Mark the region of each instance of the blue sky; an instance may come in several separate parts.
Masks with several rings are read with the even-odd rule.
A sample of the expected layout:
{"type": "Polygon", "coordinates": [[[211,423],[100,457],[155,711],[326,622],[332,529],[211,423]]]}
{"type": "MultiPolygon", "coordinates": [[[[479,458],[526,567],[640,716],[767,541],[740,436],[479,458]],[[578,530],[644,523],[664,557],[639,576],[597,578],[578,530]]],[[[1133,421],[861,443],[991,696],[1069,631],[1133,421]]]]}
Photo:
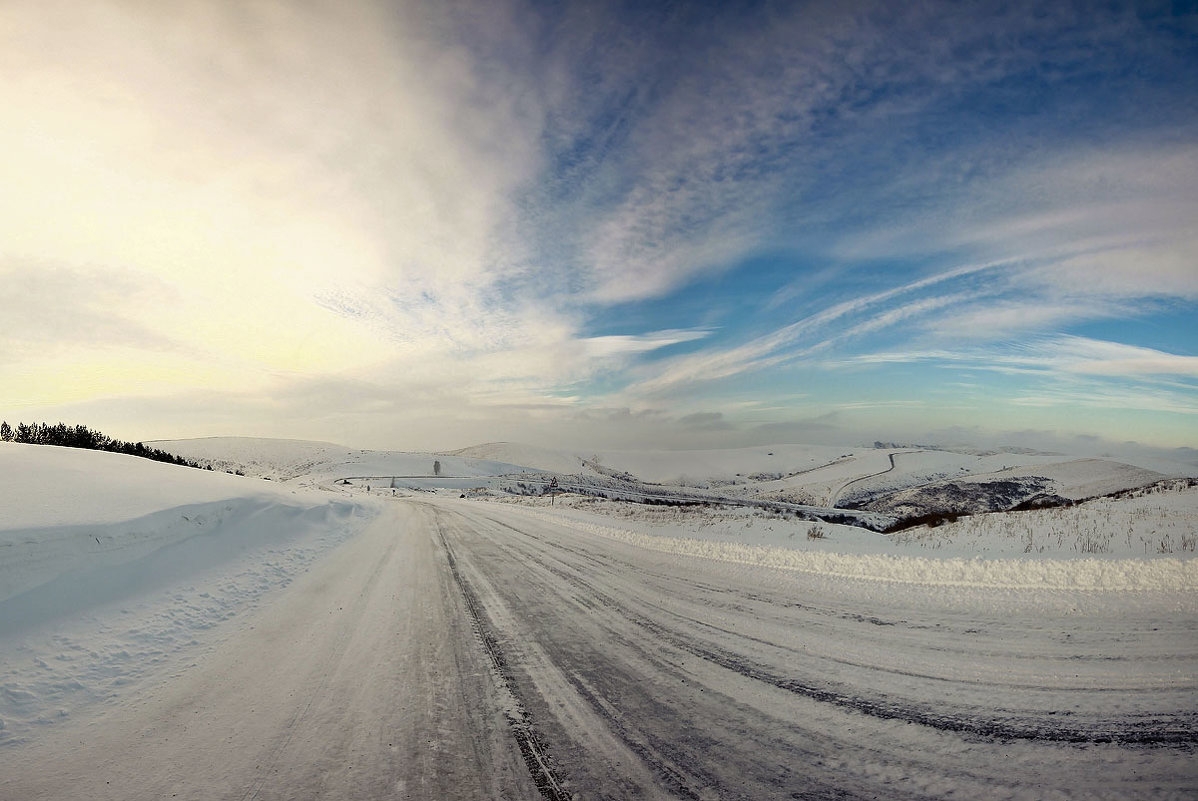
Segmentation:
{"type": "Polygon", "coordinates": [[[874,439],[1046,445],[1101,441],[1198,448],[1198,15],[1188,3],[378,3],[179,2],[154,12],[143,4],[50,2],[6,3],[0,21],[0,278],[0,410],[10,419],[73,419],[136,438],[238,434],[315,438],[392,448],[449,448],[500,438],[584,447],[706,447],[789,441],[863,443],[874,439]]]}

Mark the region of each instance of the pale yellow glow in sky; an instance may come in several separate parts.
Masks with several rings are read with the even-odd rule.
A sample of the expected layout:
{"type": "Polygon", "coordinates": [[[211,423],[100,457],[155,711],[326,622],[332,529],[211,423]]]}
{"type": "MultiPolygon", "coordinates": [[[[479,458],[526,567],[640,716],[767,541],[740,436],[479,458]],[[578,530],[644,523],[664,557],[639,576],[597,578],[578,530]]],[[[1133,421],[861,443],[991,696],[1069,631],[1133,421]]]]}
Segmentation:
{"type": "Polygon", "coordinates": [[[40,363],[28,363],[0,368],[0,381],[6,388],[6,398],[14,408],[44,406],[62,403],[77,403],[105,397],[149,397],[183,391],[205,391],[236,386],[243,391],[268,389],[268,377],[260,372],[216,365],[210,362],[183,360],[173,353],[152,353],[140,350],[122,348],[98,352],[77,352],[40,363]]]}
{"type": "MultiPolygon", "coordinates": [[[[406,339],[403,315],[389,315],[391,299],[418,308],[420,298],[447,299],[468,310],[472,290],[489,279],[483,269],[496,218],[494,186],[512,178],[480,158],[468,128],[460,129],[461,113],[419,68],[427,56],[372,4],[346,9],[321,5],[172,3],[169,12],[137,4],[47,3],[11,5],[0,11],[0,187],[0,280],[20,276],[27,293],[8,319],[27,319],[38,305],[63,311],[35,335],[14,324],[0,340],[6,407],[52,406],[119,396],[166,395],[202,388],[239,393],[261,392],[271,376],[365,375],[395,366],[406,339]],[[349,299],[349,314],[330,311],[328,298],[349,299]]],[[[459,327],[449,302],[436,324],[446,332],[459,327]]],[[[429,323],[416,308],[412,337],[427,337],[429,323]]],[[[469,81],[466,71],[450,69],[442,80],[469,81]]]]}
{"type": "MultiPolygon", "coordinates": [[[[973,169],[972,119],[945,142],[947,158],[897,158],[894,170],[836,163],[845,138],[809,130],[807,119],[861,119],[863,141],[890,153],[892,119],[912,137],[911,119],[989,84],[977,75],[924,97],[920,74],[942,74],[861,15],[854,58],[799,48],[791,36],[819,23],[787,8],[712,34],[695,61],[669,51],[674,22],[633,30],[617,4],[544,13],[518,2],[448,4],[419,0],[8,0],[0,3],[0,418],[85,423],[125,439],[239,434],[323,438],[396,447],[460,447],[495,438],[690,444],[700,437],[801,437],[835,427],[854,440],[873,414],[884,438],[902,437],[884,423],[1070,429],[1087,389],[1022,395],[991,415],[988,397],[959,408],[931,409],[925,382],[889,380],[875,409],[855,405],[877,375],[925,375],[967,333],[979,342],[975,367],[1031,337],[1082,321],[1136,316],[1126,299],[1193,301],[1195,148],[1184,142],[1170,155],[1132,141],[1077,152],[1038,136],[973,169]],[[876,87],[853,66],[855,58],[879,58],[876,87]],[[863,194],[824,200],[844,179],[863,194]],[[840,107],[860,93],[878,95],[861,109],[840,107]],[[1106,184],[1127,189],[1123,205],[1107,197],[1106,184]],[[917,91],[903,92],[903,71],[915,70],[917,91]],[[895,256],[911,260],[887,277],[884,263],[895,256]]],[[[1132,395],[1099,397],[1115,420],[1133,410],[1159,445],[1192,437],[1194,360],[1166,342],[1156,351],[1030,355],[1046,386],[1070,377],[1144,379],[1132,395]]],[[[917,3],[910,14],[920,26],[937,16],[917,3]]]]}

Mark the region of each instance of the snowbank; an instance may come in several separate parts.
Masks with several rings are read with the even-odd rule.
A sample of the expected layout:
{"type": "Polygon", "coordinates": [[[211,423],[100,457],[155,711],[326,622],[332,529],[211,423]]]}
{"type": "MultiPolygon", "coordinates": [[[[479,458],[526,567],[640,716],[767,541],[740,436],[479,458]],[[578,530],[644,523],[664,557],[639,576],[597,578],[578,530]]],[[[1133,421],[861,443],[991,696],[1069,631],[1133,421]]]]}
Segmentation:
{"type": "Polygon", "coordinates": [[[111,523],[135,518],[172,507],[205,503],[250,495],[280,495],[281,490],[261,481],[249,482],[242,477],[166,464],[121,454],[38,445],[0,443],[0,532],[27,528],[111,523]]]}
{"type": "MultiPolygon", "coordinates": [[[[914,585],[1022,590],[1161,591],[1198,591],[1198,559],[1160,555],[1150,558],[1052,558],[1039,553],[1013,558],[986,558],[979,556],[913,556],[897,553],[903,546],[891,538],[841,526],[774,520],[755,521],[758,527],[778,528],[776,544],[748,543],[744,528],[703,526],[703,510],[680,513],[691,515],[689,536],[676,536],[678,525],[665,529],[643,520],[626,520],[624,527],[600,523],[596,516],[576,509],[547,509],[511,504],[526,514],[583,532],[660,552],[722,560],[733,563],[851,579],[914,585]],[[795,531],[814,527],[821,535],[814,541],[794,537],[795,531]]],[[[1190,494],[1179,505],[1193,512],[1198,494],[1190,494]]],[[[948,525],[936,530],[951,538],[948,525]]],[[[991,520],[1009,519],[997,514],[991,520]]]]}
{"type": "Polygon", "coordinates": [[[72,710],[112,698],[146,675],[173,669],[220,623],[251,608],[263,595],[288,583],[316,559],[360,530],[379,508],[329,493],[278,486],[261,480],[174,466],[123,455],[63,448],[5,443],[0,446],[0,743],[25,737],[30,728],[68,715],[72,710]]]}
{"type": "Polygon", "coordinates": [[[275,487],[259,480],[165,464],[118,454],[45,446],[4,443],[0,455],[0,634],[165,584],[189,572],[198,572],[252,549],[288,540],[306,528],[332,525],[361,512],[345,501],[333,500],[325,493],[275,487]]]}
{"type": "Polygon", "coordinates": [[[1003,478],[1033,476],[1045,477],[1052,481],[1054,492],[1064,497],[1077,500],[1145,486],[1166,478],[1165,474],[1107,459],[1079,459],[1040,465],[1015,467],[988,475],[975,475],[963,480],[967,482],[983,482],[1003,478]]]}

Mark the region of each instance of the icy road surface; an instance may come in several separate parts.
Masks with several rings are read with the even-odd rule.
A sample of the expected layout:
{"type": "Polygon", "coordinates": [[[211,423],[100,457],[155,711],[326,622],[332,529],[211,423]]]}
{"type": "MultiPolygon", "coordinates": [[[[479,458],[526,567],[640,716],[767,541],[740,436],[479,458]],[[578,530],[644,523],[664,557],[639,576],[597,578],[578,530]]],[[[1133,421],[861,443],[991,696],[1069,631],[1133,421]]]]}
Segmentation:
{"type": "Polygon", "coordinates": [[[32,741],[0,748],[0,799],[602,798],[623,799],[1188,798],[1198,791],[1197,630],[1193,596],[1161,592],[1046,591],[912,585],[824,577],[651,551],[502,506],[439,501],[395,502],[374,524],[316,564],[209,653],[165,682],[139,689],[123,704],[52,726],[32,741]]]}

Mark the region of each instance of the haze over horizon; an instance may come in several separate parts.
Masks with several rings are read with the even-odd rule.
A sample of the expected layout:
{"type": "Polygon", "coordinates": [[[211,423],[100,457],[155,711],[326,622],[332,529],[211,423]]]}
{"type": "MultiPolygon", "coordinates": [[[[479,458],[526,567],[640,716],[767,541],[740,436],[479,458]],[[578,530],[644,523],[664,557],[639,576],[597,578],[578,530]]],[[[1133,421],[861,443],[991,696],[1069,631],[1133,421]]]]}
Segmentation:
{"type": "Polygon", "coordinates": [[[597,3],[477,2],[77,2],[14,0],[0,9],[0,417],[86,423],[128,440],[237,435],[325,440],[362,447],[445,450],[493,440],[620,448],[933,439],[1044,446],[1136,442],[1159,448],[1198,448],[1198,19],[1184,4],[597,3]]]}

